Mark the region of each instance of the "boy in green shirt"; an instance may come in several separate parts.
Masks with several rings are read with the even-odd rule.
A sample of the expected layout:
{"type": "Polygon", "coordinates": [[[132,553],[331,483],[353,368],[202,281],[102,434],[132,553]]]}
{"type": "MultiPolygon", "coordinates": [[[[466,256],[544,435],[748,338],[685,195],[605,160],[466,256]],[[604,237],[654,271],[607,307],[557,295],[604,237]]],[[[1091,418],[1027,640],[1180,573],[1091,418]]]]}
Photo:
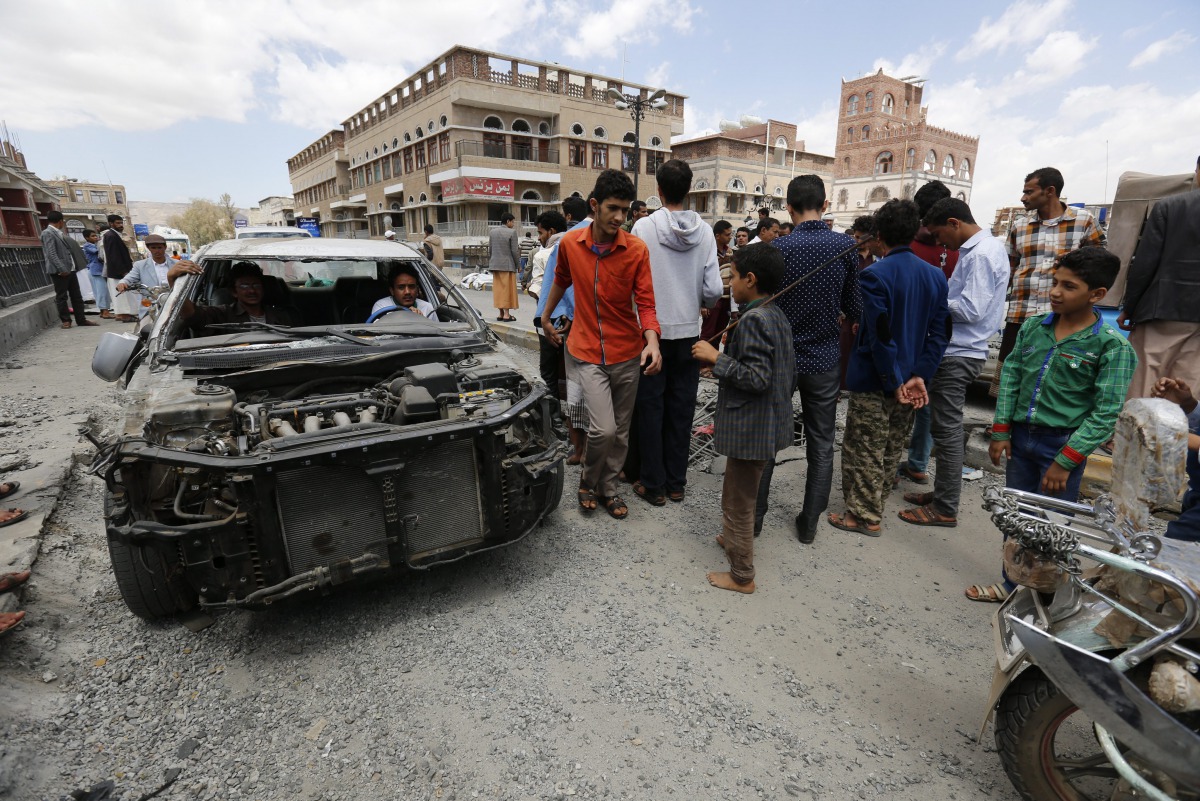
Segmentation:
{"type": "MultiPolygon", "coordinates": [[[[1120,269],[1120,259],[1099,246],[1089,246],[1064,254],[1057,262],[1050,294],[1051,312],[1028,319],[1021,327],[1013,350],[1003,366],[988,455],[996,466],[1006,457],[1006,487],[1076,502],[1088,455],[1111,437],[1137,361],[1131,345],[1092,308],[1109,290],[1120,269]]],[[[965,591],[970,600],[1002,602],[1016,586],[1005,575],[1003,584],[973,585],[965,591]]]]}

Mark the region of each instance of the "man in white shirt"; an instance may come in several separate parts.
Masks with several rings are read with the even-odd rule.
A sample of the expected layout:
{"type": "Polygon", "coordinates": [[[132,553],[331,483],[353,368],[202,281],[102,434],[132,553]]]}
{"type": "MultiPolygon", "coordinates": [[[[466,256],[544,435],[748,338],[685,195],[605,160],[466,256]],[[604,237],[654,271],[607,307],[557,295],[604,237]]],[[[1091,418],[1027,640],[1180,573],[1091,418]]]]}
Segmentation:
{"type": "MultiPolygon", "coordinates": [[[[133,264],[133,268],[117,283],[116,288],[120,293],[136,287],[168,287],[168,272],[177,262],[167,258],[166,251],[167,244],[165,238],[156,234],[150,234],[143,241],[150,256],[133,264]]],[[[137,310],[138,317],[144,317],[148,312],[148,307],[144,306],[137,300],[132,304],[137,310]]]]}
{"type": "Polygon", "coordinates": [[[371,309],[371,316],[388,309],[393,309],[396,315],[405,311],[415,313],[436,320],[435,307],[418,296],[421,289],[415,267],[401,262],[390,269],[388,282],[391,294],[377,301],[371,309]]]}
{"type": "Polygon", "coordinates": [[[967,204],[957,198],[943,198],[930,209],[923,222],[940,244],[959,253],[957,265],[949,279],[947,303],[953,328],[948,346],[930,385],[931,431],[937,451],[934,491],[924,493],[905,493],[904,500],[917,506],[898,513],[902,520],[916,525],[956,527],[960,499],[964,450],[963,413],[967,390],[981,372],[988,356],[988,341],[1003,327],[1010,266],[1004,242],[977,225],[967,204]]]}

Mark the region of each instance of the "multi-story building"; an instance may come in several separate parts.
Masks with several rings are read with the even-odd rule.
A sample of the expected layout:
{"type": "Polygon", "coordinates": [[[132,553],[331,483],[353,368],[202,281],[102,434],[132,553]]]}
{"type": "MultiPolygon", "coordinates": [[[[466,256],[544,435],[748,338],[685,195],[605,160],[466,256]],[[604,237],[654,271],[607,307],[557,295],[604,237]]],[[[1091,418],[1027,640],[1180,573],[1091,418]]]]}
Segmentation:
{"type": "MultiPolygon", "coordinates": [[[[23,154],[7,141],[0,139],[0,307],[20,302],[48,286],[51,280],[46,273],[40,238],[47,212],[58,208],[58,199],[50,185],[28,169],[23,154]]],[[[0,353],[16,343],[5,335],[0,337],[0,353]]]]}
{"type": "Polygon", "coordinates": [[[797,139],[797,126],[774,120],[737,127],[723,123],[721,132],[674,143],[670,157],[687,161],[693,172],[693,187],[688,206],[709,223],[724,219],[739,225],[759,208],[769,207],[777,218],[785,219],[786,187],[793,176],[805,174],[817,174],[825,180],[827,194],[832,186],[834,157],[807,152],[803,141],[797,139]]]}
{"type": "Polygon", "coordinates": [[[936,179],[946,184],[954,196],[969,202],[979,139],[930,125],[927,120],[927,107],[922,107],[923,80],[914,77],[899,79],[885,75],[882,70],[857,80],[842,82],[836,146],[832,206],[838,225],[848,227],[855,217],[875,210],[891,198],[911,198],[917,189],[926,182],[936,179]]]}
{"type": "Polygon", "coordinates": [[[252,226],[295,226],[294,198],[285,196],[270,196],[260,200],[258,206],[250,208],[248,212],[248,224],[252,226]]]}
{"type": "Polygon", "coordinates": [[[132,234],[132,223],[124,185],[92,183],[72,178],[58,177],[48,182],[57,197],[66,222],[68,232],[79,237],[84,229],[95,229],[98,224],[105,222],[108,214],[120,214],[125,221],[127,230],[132,234]]]}
{"type": "MultiPolygon", "coordinates": [[[[452,249],[458,236],[478,239],[508,211],[529,225],[536,215],[572,193],[587,197],[600,170],[612,167],[649,175],[670,155],[670,137],[683,131],[684,95],[665,94],[666,108],[648,109],[641,125],[640,163],[633,163],[634,123],[628,112],[616,109],[608,90],[646,99],[655,89],[552,64],[456,46],[346,119],[341,130],[328,133],[287,162],[299,215],[318,217],[323,235],[379,237],[390,228],[413,239],[421,239],[424,225],[433,223],[452,249]]],[[[653,180],[641,180],[639,188],[652,190],[653,180]]]]}

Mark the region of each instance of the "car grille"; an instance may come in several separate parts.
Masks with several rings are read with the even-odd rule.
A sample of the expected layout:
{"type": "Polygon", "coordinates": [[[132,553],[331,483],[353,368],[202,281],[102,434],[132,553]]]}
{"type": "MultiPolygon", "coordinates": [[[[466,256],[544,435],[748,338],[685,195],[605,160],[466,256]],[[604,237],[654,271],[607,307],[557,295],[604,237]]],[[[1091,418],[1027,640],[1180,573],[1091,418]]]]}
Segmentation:
{"type": "Polygon", "coordinates": [[[426,451],[388,478],[394,482],[394,492],[386,492],[388,518],[410,519],[407,529],[407,549],[409,559],[415,561],[441,551],[469,545],[483,539],[480,490],[473,442],[466,440],[446,443],[426,451]]]}
{"type": "Polygon", "coordinates": [[[281,473],[278,480],[278,503],[292,575],[347,559],[355,558],[370,550],[381,557],[387,557],[383,494],[379,486],[362,470],[318,466],[302,468],[281,473]]]}

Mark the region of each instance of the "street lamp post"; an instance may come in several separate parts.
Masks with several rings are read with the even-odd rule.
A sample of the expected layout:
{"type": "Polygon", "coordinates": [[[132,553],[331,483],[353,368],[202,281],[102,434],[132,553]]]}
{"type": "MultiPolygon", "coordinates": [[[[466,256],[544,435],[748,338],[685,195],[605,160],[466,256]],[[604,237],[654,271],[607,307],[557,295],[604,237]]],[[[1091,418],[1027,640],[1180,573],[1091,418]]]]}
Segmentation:
{"type": "Polygon", "coordinates": [[[628,110],[635,124],[634,159],[634,177],[633,181],[636,200],[641,165],[640,158],[640,123],[645,116],[646,108],[663,109],[668,105],[665,99],[665,90],[659,89],[644,99],[638,96],[625,96],[613,88],[609,88],[607,94],[618,110],[628,110]]]}

